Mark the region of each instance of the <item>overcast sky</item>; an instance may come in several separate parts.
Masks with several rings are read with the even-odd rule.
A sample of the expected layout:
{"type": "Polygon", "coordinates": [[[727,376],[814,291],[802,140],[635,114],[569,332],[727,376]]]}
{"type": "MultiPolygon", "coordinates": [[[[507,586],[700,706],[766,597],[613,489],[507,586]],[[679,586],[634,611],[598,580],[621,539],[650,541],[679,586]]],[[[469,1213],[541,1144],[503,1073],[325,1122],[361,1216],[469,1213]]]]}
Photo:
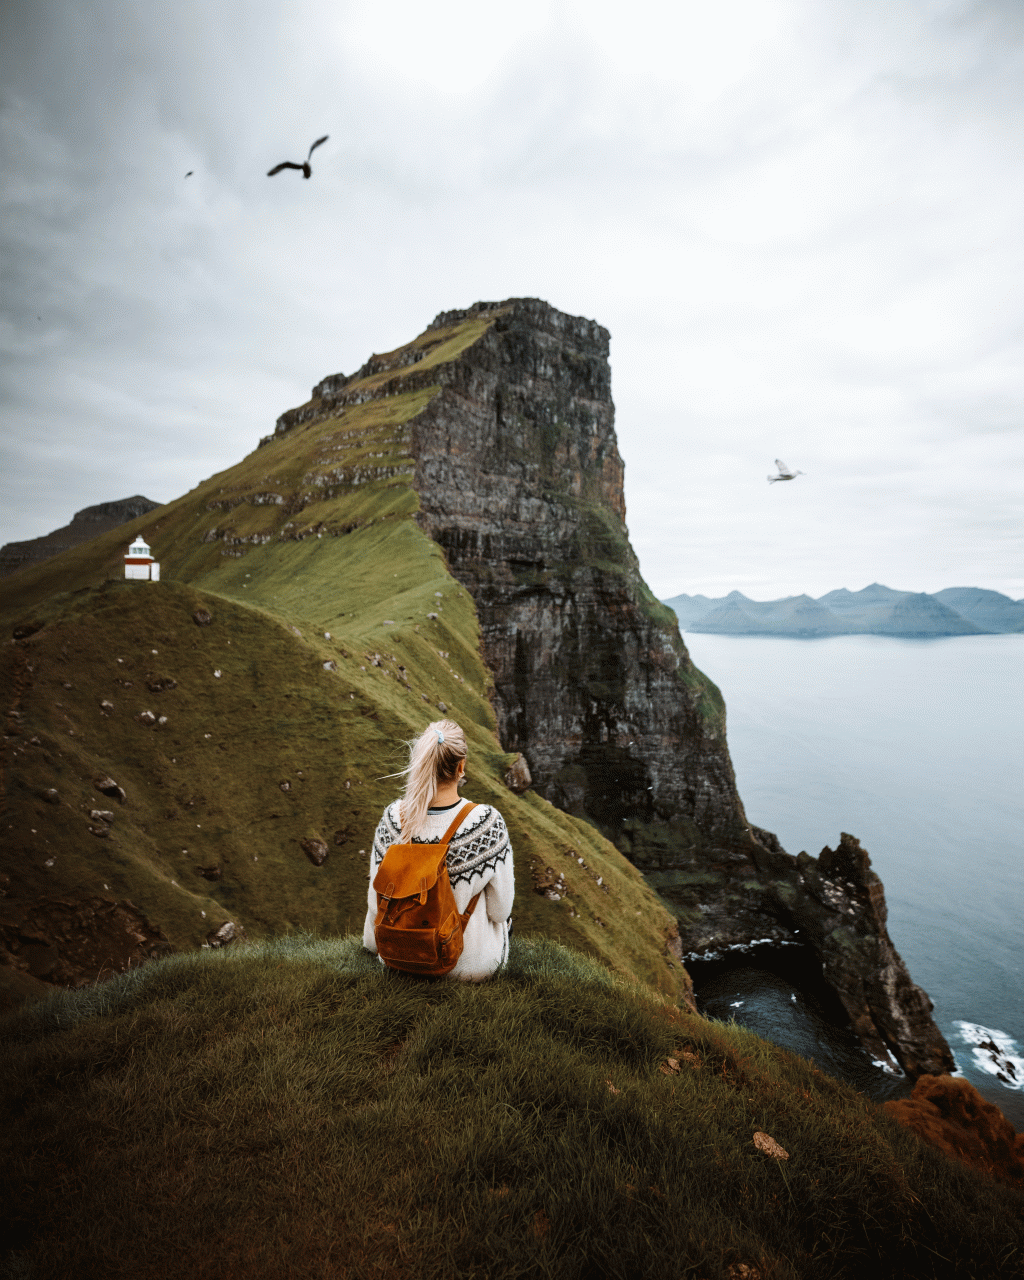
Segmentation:
{"type": "Polygon", "coordinates": [[[439,311],[512,296],[537,296],[612,331],[612,372],[631,538],[656,594],[744,592],[758,599],[880,582],[911,591],[972,584],[1024,596],[1024,292],[1021,275],[1024,216],[1024,4],[1019,0],[521,0],[514,5],[318,0],[6,0],[1,21],[3,503],[0,542],[37,536],[64,524],[79,507],[137,493],[165,502],[240,459],[322,378],[414,338],[439,311]],[[310,179],[265,171],[328,132],[310,179]],[[767,484],[776,457],[807,473],[789,484],[767,484]]]}

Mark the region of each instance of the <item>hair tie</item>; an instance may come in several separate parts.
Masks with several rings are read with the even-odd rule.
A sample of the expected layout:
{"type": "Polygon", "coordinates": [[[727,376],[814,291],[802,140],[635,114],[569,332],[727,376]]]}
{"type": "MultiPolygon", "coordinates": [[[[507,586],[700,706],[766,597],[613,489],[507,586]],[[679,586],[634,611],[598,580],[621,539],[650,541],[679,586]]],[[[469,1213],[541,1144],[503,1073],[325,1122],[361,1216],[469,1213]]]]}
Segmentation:
{"type": "Polygon", "coordinates": [[[438,740],[439,744],[444,744],[445,740],[443,732],[439,730],[435,730],[438,740]]]}

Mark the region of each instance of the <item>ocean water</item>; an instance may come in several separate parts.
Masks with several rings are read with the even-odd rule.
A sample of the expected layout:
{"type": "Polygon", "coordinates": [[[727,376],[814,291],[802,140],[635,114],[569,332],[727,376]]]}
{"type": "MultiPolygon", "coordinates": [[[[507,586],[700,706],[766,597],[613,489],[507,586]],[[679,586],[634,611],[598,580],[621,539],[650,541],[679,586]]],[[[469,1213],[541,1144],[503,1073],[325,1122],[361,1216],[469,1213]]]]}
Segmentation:
{"type": "MultiPolygon", "coordinates": [[[[915,980],[935,1003],[934,1015],[965,1077],[1024,1131],[1024,634],[916,640],[852,635],[818,640],[731,637],[686,633],[684,639],[694,661],[721,689],[726,701],[729,748],[749,820],[776,833],[789,853],[835,847],[842,830],[858,837],[886,887],[889,933],[915,980]]],[[[839,1026],[813,982],[801,984],[801,965],[767,954],[693,969],[699,998],[707,1013],[736,1020],[802,1054],[879,1098],[909,1092],[907,1085],[876,1069],[839,1026]]]]}

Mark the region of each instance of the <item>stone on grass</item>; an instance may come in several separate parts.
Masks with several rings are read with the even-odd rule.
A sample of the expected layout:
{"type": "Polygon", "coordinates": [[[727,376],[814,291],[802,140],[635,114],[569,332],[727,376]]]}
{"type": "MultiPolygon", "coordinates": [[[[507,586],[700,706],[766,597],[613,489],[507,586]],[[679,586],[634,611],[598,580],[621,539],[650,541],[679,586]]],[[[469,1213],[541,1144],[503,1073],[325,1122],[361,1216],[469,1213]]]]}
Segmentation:
{"type": "Polygon", "coordinates": [[[328,847],[324,841],[317,837],[307,837],[300,841],[301,846],[306,855],[315,866],[320,867],[326,860],[329,853],[328,847]]]}
{"type": "Polygon", "coordinates": [[[107,775],[103,775],[95,777],[93,784],[95,789],[104,794],[116,799],[123,805],[126,801],[126,794],[124,790],[114,779],[107,775]]]}
{"type": "Polygon", "coordinates": [[[231,921],[227,921],[218,928],[210,931],[207,935],[206,941],[208,946],[215,949],[226,946],[242,937],[243,931],[231,921]]]}
{"type": "Polygon", "coordinates": [[[521,794],[528,790],[532,784],[532,777],[525,757],[520,753],[504,775],[505,785],[516,794],[521,794]]]}

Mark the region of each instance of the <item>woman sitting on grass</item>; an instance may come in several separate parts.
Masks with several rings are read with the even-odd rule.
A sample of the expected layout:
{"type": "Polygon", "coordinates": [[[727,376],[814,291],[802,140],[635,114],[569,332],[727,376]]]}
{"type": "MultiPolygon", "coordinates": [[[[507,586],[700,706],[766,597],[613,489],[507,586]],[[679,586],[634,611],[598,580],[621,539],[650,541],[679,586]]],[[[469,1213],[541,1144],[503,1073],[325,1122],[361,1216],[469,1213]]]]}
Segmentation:
{"type": "MultiPolygon", "coordinates": [[[[470,808],[450,839],[446,865],[458,912],[465,913],[473,897],[480,895],[464,929],[464,950],[449,976],[468,981],[484,981],[506,962],[514,888],[513,857],[507,829],[501,814],[490,805],[478,804],[470,808]]],[[[443,720],[430,724],[412,745],[404,797],[385,808],[374,837],[369,870],[368,906],[363,935],[364,946],[376,955],[374,928],[378,913],[378,899],[372,883],[389,846],[396,842],[439,843],[465,802],[458,793],[465,779],[467,748],[464,732],[453,720],[443,720]]]]}

